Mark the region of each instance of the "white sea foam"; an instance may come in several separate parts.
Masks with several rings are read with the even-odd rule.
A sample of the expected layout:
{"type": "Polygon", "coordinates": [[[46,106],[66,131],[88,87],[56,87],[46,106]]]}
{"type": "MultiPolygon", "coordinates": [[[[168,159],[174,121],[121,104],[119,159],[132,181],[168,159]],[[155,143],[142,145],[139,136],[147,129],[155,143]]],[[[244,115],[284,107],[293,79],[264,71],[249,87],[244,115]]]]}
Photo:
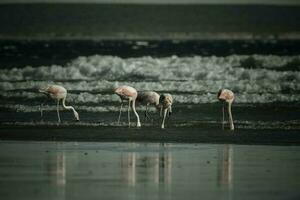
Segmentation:
{"type": "MultiPolygon", "coordinates": [[[[77,110],[91,112],[119,112],[120,107],[119,106],[110,105],[94,106],[78,105],[74,105],[75,109],[77,110]]],[[[40,105],[32,105],[16,104],[18,105],[12,104],[7,104],[5,105],[1,105],[0,108],[3,108],[8,109],[15,112],[23,112],[27,113],[34,112],[40,112],[40,105]]],[[[47,104],[48,105],[43,105],[42,108],[43,111],[56,111],[57,108],[55,103],[51,105],[47,104]]],[[[147,107],[143,106],[138,106],[136,110],[139,111],[145,111],[147,107]]],[[[153,107],[149,107],[148,109],[150,112],[154,112],[157,110],[153,107]]],[[[127,110],[127,106],[126,104],[124,108],[123,106],[123,111],[127,110]]],[[[60,110],[66,110],[61,107],[60,106],[60,110]]]]}
{"type": "Polygon", "coordinates": [[[58,124],[57,122],[41,121],[36,121],[32,122],[11,122],[1,123],[4,125],[24,126],[48,126],[46,127],[52,126],[57,127],[58,125],[61,127],[67,127],[71,126],[72,127],[75,125],[80,127],[84,127],[86,126],[91,127],[95,127],[102,126],[100,127],[107,126],[128,126],[128,124],[123,122],[120,122],[120,124],[118,124],[115,122],[108,123],[102,122],[76,122],[72,122],[64,121],[58,124]]]}
{"type": "Polygon", "coordinates": [[[33,67],[27,66],[23,68],[4,69],[0,70],[0,88],[2,97],[12,97],[33,99],[41,97],[33,91],[41,85],[52,84],[59,84],[64,86],[69,92],[68,101],[81,104],[88,103],[115,102],[120,100],[113,93],[113,88],[120,85],[130,85],[134,87],[138,90],[154,90],[160,92],[171,92],[175,98],[175,102],[184,103],[205,103],[217,101],[216,96],[217,91],[221,88],[228,88],[232,90],[236,93],[236,102],[247,103],[260,103],[281,101],[286,102],[299,101],[300,81],[300,56],[264,56],[260,55],[244,56],[235,55],[224,57],[203,57],[199,56],[189,57],[180,57],[174,56],[162,58],[144,57],[123,59],[119,57],[94,55],[96,56],[80,57],[63,66],[54,65],[50,66],[33,67]],[[28,92],[23,92],[19,90],[31,90],[28,92]]]}
{"type": "MultiPolygon", "coordinates": [[[[292,94],[270,93],[259,94],[255,93],[236,93],[235,103],[270,103],[279,101],[280,102],[295,102],[300,101],[300,94],[292,94]]],[[[82,92],[80,93],[70,93],[67,97],[67,103],[78,104],[83,105],[87,105],[91,103],[96,104],[115,104],[120,102],[120,98],[114,94],[95,94],[87,92],[82,92]]],[[[218,101],[215,93],[208,92],[201,94],[173,94],[174,102],[175,103],[199,104],[204,103],[213,103],[218,101]]],[[[20,99],[24,99],[29,100],[37,104],[41,103],[43,97],[46,101],[46,97],[42,94],[31,92],[3,92],[0,96],[3,99],[15,98],[20,99]]],[[[136,106],[139,106],[138,102],[136,106]]]]}
{"type": "MultiPolygon", "coordinates": [[[[270,70],[258,69],[253,70],[240,67],[244,65],[240,63],[248,62],[249,56],[239,56],[235,55],[224,57],[202,57],[198,56],[192,57],[179,57],[175,56],[163,58],[144,57],[123,59],[118,57],[108,56],[102,56],[96,55],[87,57],[78,57],[65,66],[59,66],[55,65],[49,66],[43,66],[35,68],[27,66],[21,69],[16,68],[0,70],[0,81],[35,80],[122,80],[153,80],[157,81],[168,80],[244,80],[259,80],[262,78],[267,78],[274,77],[270,80],[279,78],[284,80],[287,75],[294,75],[295,80],[299,80],[299,73],[283,73],[270,70]]],[[[255,55],[250,57],[258,62],[265,68],[271,68],[271,69],[284,67],[293,61],[300,60],[300,56],[263,56],[255,55]]],[[[253,65],[253,68],[258,67],[253,65]]],[[[251,63],[246,65],[251,65],[251,63]]]]}

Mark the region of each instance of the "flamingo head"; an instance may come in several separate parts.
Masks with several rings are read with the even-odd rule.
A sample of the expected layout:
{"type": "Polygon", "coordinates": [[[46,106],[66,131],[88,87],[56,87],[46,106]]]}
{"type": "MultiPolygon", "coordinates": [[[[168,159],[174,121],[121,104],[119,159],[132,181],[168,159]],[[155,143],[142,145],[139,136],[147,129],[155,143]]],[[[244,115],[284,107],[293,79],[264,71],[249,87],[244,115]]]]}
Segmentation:
{"type": "Polygon", "coordinates": [[[50,87],[48,85],[45,85],[37,87],[37,89],[40,93],[44,93],[48,91],[46,90],[50,87]]]}
{"type": "Polygon", "coordinates": [[[114,88],[114,92],[117,94],[120,94],[122,90],[122,88],[121,88],[117,87],[119,88],[114,88]]]}
{"type": "Polygon", "coordinates": [[[234,99],[234,94],[231,90],[225,89],[221,89],[220,91],[219,89],[218,96],[219,101],[227,102],[228,103],[232,103],[234,99]]]}
{"type": "Polygon", "coordinates": [[[218,100],[223,101],[225,100],[223,92],[223,89],[220,89],[218,92],[217,96],[218,100]]]}
{"type": "Polygon", "coordinates": [[[172,114],[172,111],[169,110],[168,114],[169,118],[172,114]]]}
{"type": "Polygon", "coordinates": [[[79,114],[75,111],[74,110],[74,115],[76,119],[76,121],[80,121],[79,116],[79,114]]]}
{"type": "Polygon", "coordinates": [[[168,111],[169,118],[171,116],[172,112],[172,106],[169,107],[169,113],[168,111]]]}

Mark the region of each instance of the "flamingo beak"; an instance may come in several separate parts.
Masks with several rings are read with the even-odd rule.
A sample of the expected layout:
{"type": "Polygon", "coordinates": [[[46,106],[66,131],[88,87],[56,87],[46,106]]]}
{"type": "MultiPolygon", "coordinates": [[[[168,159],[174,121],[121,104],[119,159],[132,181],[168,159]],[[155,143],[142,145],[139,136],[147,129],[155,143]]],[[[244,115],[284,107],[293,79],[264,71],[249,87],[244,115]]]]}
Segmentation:
{"type": "Polygon", "coordinates": [[[78,121],[76,122],[80,121],[80,119],[78,113],[77,112],[73,114],[75,114],[75,121],[78,121]]]}
{"type": "Polygon", "coordinates": [[[172,113],[172,106],[170,106],[168,110],[168,116],[170,117],[172,113]]]}

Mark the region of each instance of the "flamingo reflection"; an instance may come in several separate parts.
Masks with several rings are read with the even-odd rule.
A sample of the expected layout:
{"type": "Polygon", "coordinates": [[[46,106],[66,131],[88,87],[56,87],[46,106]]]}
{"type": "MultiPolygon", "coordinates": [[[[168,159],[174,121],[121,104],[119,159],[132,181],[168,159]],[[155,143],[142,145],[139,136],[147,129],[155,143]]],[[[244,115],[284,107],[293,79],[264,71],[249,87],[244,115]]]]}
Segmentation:
{"type": "MultiPolygon", "coordinates": [[[[131,186],[135,186],[137,181],[142,179],[149,183],[154,182],[152,183],[158,184],[163,183],[168,185],[171,183],[172,171],[172,157],[171,152],[166,151],[162,151],[157,153],[146,155],[141,155],[140,153],[132,152],[127,153],[122,155],[121,162],[121,166],[122,180],[126,182],[131,186]]],[[[165,145],[163,148],[167,148],[169,146],[165,145]]]]}

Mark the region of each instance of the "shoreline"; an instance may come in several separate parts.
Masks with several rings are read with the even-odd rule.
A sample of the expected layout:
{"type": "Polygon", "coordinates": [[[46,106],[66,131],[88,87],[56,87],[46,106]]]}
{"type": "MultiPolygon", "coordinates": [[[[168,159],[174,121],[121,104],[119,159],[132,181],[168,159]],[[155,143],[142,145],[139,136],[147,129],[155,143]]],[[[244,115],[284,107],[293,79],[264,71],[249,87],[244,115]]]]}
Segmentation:
{"type": "Polygon", "coordinates": [[[41,127],[25,126],[1,126],[0,140],[27,141],[67,141],[90,142],[148,142],[152,143],[156,142],[163,143],[199,143],[222,144],[233,144],[256,145],[269,145],[292,146],[300,146],[300,135],[298,134],[299,130],[262,129],[261,130],[247,129],[238,129],[233,132],[228,130],[222,130],[213,126],[198,129],[197,127],[170,127],[163,130],[159,128],[145,127],[139,128],[117,127],[86,127],[82,128],[74,127],[57,127],[49,129],[47,126],[41,127]]]}

